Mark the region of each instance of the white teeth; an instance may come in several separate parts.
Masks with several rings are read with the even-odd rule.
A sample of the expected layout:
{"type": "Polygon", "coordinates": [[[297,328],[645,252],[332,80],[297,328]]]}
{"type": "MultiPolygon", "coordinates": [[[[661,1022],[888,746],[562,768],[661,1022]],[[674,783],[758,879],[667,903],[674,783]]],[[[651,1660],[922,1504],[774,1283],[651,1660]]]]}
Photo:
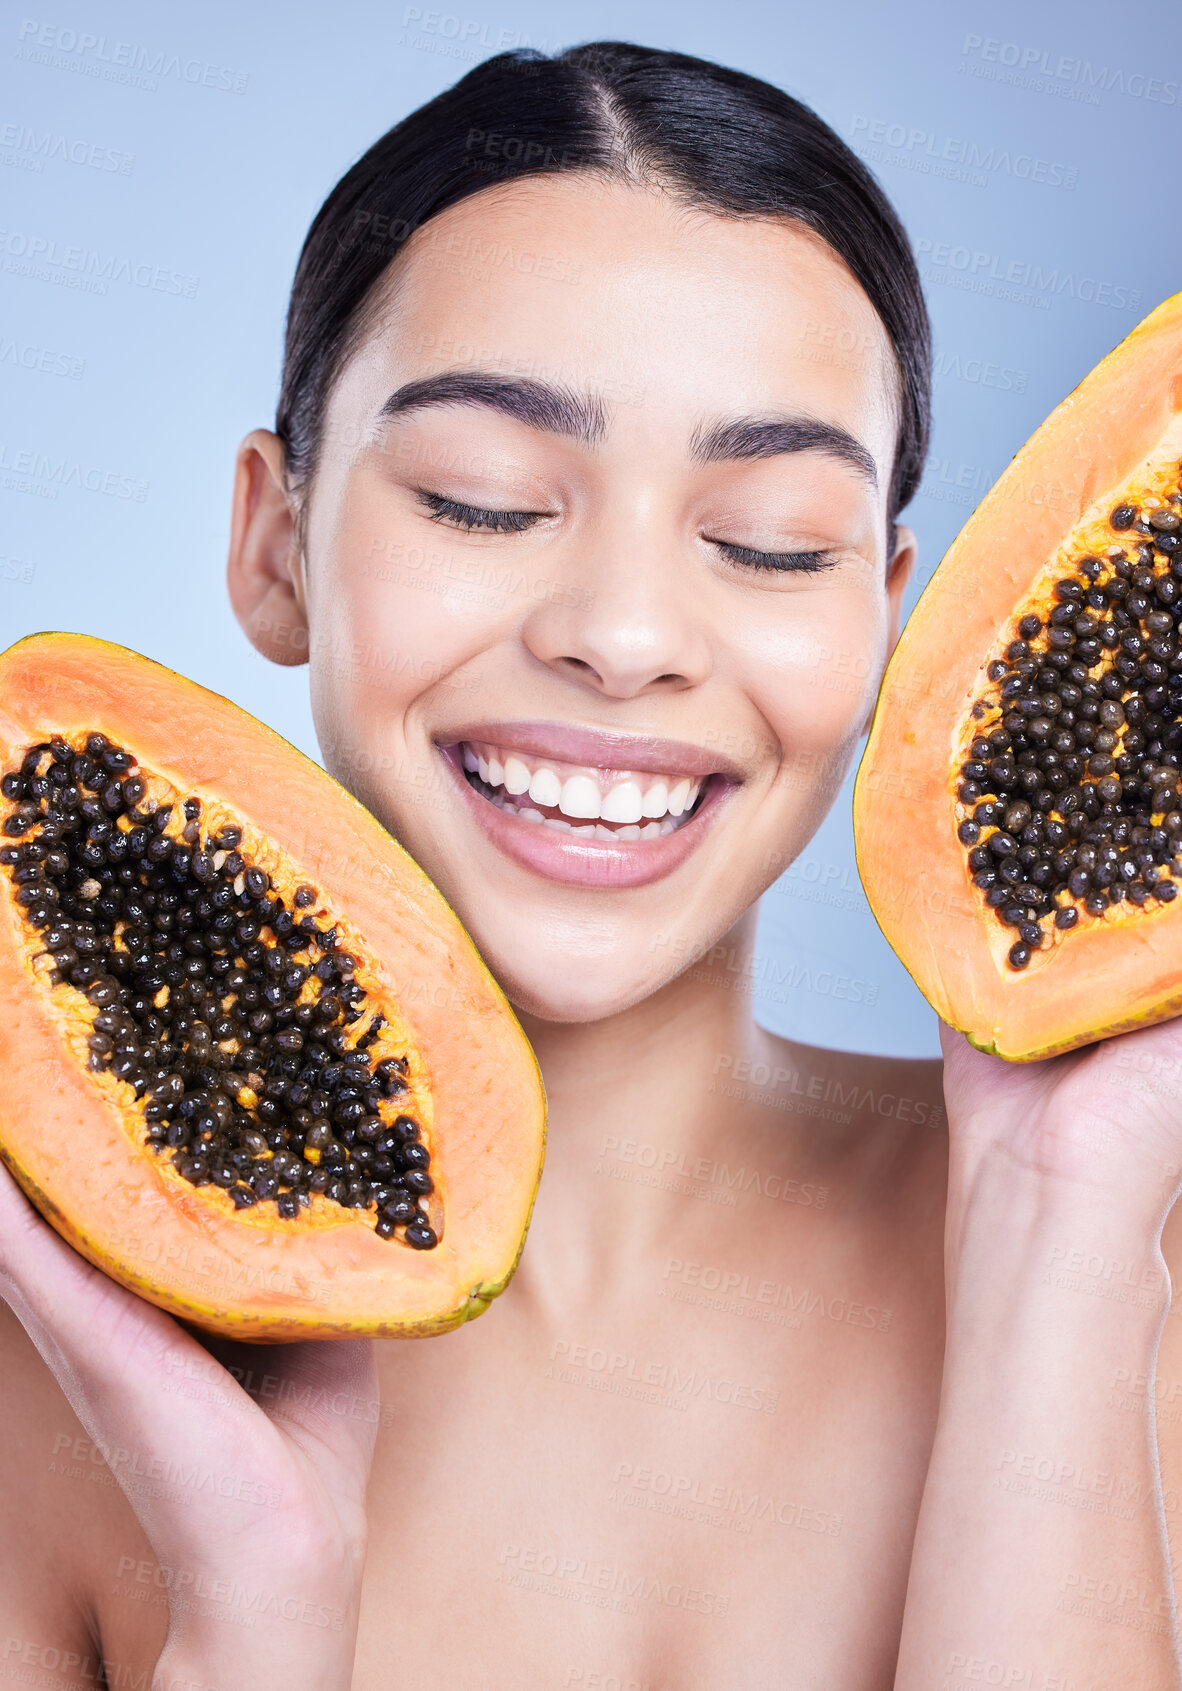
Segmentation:
{"type": "Polygon", "coordinates": [[[511,755],[506,758],[504,769],[504,785],[509,795],[516,795],[528,792],[530,784],[530,772],[527,766],[521,759],[511,755]]]}
{"type": "Polygon", "coordinates": [[[691,784],[688,778],[682,778],[675,783],[669,791],[667,805],[669,813],[674,817],[679,816],[688,808],[690,788],[691,784]]]}
{"type": "Polygon", "coordinates": [[[547,766],[543,766],[532,774],[529,785],[529,794],[536,804],[547,807],[558,807],[560,800],[562,788],[555,771],[547,766]]]}
{"type": "MultiPolygon", "coordinates": [[[[595,823],[575,825],[560,817],[544,817],[543,821],[545,826],[572,834],[588,837],[595,837],[600,831],[595,823]]],[[[607,836],[614,839],[614,835],[607,836]]]]}
{"type": "Polygon", "coordinates": [[[480,750],[465,742],[462,746],[462,766],[492,790],[486,795],[502,811],[533,823],[541,822],[586,836],[614,842],[659,837],[672,831],[693,807],[702,784],[687,777],[656,778],[643,788],[641,777],[617,780],[605,791],[591,774],[575,774],[563,780],[555,769],[545,763],[531,770],[524,758],[488,745],[480,750]],[[544,816],[537,807],[561,811],[562,816],[544,816]],[[588,825],[573,827],[566,817],[588,825]]]}
{"type": "Polygon", "coordinates": [[[597,783],[589,776],[576,775],[568,778],[562,786],[558,804],[564,815],[575,818],[594,819],[600,817],[601,795],[597,783]]]}
{"type": "Polygon", "coordinates": [[[662,817],[667,813],[669,790],[666,782],[659,780],[648,788],[644,795],[641,815],[655,819],[662,817]]]}
{"type": "Polygon", "coordinates": [[[612,786],[600,805],[599,814],[603,820],[626,824],[639,822],[642,814],[642,795],[638,783],[626,781],[612,786]]]}

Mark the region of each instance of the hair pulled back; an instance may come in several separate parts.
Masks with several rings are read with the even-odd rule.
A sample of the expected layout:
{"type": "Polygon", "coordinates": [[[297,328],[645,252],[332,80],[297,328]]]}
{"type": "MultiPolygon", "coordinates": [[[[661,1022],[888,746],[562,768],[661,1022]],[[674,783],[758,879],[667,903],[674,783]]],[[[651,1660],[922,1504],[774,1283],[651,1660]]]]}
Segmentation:
{"type": "Polygon", "coordinates": [[[552,56],[522,49],[493,56],[389,130],[348,171],[328,196],[312,224],[298,262],[288,316],[276,431],[285,445],[289,484],[298,491],[314,473],[329,392],[364,320],[363,306],[412,232],[456,202],[489,186],[531,176],[579,169],[630,180],[655,181],[690,205],[719,213],[795,220],[813,230],[841,257],[876,309],[895,352],[900,380],[901,417],[888,516],[891,522],[916,491],[926,454],[930,411],[930,327],[917,269],[906,234],[882,189],[850,148],[807,106],[760,79],[690,56],[619,42],[595,42],[552,56]]]}

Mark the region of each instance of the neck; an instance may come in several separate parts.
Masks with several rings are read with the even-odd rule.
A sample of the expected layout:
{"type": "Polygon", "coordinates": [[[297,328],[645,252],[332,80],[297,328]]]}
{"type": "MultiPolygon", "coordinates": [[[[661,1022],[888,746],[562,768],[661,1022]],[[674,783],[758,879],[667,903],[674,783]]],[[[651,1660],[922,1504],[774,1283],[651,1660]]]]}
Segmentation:
{"type": "Polygon", "coordinates": [[[556,1306],[586,1295],[592,1282],[603,1284],[609,1261],[625,1273],[638,1256],[661,1248],[671,1214],[659,1174],[718,1152],[742,1132],[742,1107],[720,1093],[735,1064],[764,1055],[768,1038],[753,1019],[750,986],[757,912],[753,907],[713,949],[658,991],[625,1010],[592,1022],[560,1023],[521,1013],[520,1019],[538,1057],[547,1090],[549,1130],[545,1169],[521,1273],[525,1287],[556,1306]],[[658,1181],[628,1179],[633,1169],[656,1173],[658,1181]]]}

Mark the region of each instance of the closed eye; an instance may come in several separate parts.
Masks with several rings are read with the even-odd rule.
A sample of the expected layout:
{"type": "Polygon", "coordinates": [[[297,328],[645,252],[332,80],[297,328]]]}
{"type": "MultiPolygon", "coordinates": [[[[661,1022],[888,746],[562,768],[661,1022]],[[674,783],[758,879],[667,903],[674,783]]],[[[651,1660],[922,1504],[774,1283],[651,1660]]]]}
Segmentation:
{"type": "Polygon", "coordinates": [[[834,566],[836,559],[832,554],[822,551],[778,553],[762,551],[727,542],[711,541],[730,563],[757,569],[787,572],[812,573],[834,566]]]}
{"type": "MultiPolygon", "coordinates": [[[[504,534],[524,532],[546,518],[550,513],[479,507],[419,488],[416,494],[433,520],[470,532],[479,531],[504,534]]],[[[762,551],[727,542],[711,541],[727,561],[743,567],[782,572],[814,573],[832,566],[836,558],[824,551],[778,553],[762,551]]]]}
{"type": "Polygon", "coordinates": [[[495,533],[515,533],[530,528],[549,513],[481,508],[418,488],[417,497],[428,509],[431,519],[471,532],[478,530],[495,533]]]}

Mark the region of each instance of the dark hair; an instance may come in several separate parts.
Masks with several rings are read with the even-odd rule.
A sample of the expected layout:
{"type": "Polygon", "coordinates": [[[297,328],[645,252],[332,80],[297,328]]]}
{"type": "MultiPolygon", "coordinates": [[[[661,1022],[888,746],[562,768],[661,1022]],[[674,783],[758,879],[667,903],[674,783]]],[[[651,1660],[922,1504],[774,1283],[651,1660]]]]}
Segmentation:
{"type": "Polygon", "coordinates": [[[910,244],[886,196],[855,154],[808,107],[764,81],[695,57],[618,42],[596,42],[553,56],[523,49],[491,57],[391,129],[340,179],[312,223],[297,266],[289,312],[276,430],[285,445],[290,486],[303,486],[315,468],[324,411],[333,381],[364,326],[363,306],[389,263],[416,228],[465,197],[497,183],[566,170],[590,170],[611,176],[657,181],[685,201],[707,210],[796,220],[818,233],[844,261],[875,307],[895,352],[900,376],[901,421],[890,495],[890,521],[914,494],[923,468],[929,431],[930,325],[910,244]]]}

